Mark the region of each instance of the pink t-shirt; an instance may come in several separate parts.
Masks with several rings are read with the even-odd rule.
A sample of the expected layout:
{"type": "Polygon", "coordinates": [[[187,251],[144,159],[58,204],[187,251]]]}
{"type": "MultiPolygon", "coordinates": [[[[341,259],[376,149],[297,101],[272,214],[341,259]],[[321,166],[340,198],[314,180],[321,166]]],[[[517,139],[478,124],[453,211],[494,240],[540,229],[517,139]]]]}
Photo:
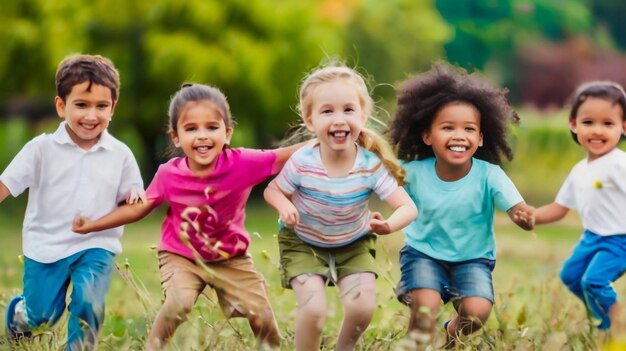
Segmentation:
{"type": "Polygon", "coordinates": [[[147,190],[147,199],[155,201],[155,208],[165,200],[169,203],[169,209],[162,225],[162,235],[159,249],[172,252],[194,260],[193,250],[184,242],[188,238],[190,245],[207,261],[221,260],[245,254],[250,242],[249,235],[244,227],[245,213],[245,206],[253,186],[263,181],[278,171],[273,169],[276,158],[276,152],[239,148],[224,150],[217,158],[214,171],[203,178],[193,174],[188,166],[186,157],[172,159],[160,166],[147,190]]]}

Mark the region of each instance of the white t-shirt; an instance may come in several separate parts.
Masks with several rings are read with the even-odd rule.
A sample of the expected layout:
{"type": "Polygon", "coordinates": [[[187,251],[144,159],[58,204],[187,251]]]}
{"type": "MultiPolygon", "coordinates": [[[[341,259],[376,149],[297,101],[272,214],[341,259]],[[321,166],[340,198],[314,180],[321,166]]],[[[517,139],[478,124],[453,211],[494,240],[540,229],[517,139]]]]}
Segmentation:
{"type": "Polygon", "coordinates": [[[624,210],[626,206],[626,152],[616,148],[607,154],[591,162],[585,159],[575,165],[562,186],[556,198],[556,203],[571,209],[577,210],[582,220],[584,228],[598,235],[615,235],[626,234],[626,216],[624,210]]]}
{"type": "Polygon", "coordinates": [[[123,231],[123,226],[99,232],[83,235],[71,232],[71,225],[74,217],[79,214],[94,219],[98,218],[110,212],[123,202],[133,187],[143,189],[143,184],[137,163],[130,149],[124,144],[112,136],[105,130],[102,134],[98,143],[89,150],[82,149],[73,142],[66,130],[66,123],[62,122],[54,134],[43,134],[29,141],[15,157],[2,174],[0,179],[14,197],[29,189],[28,201],[23,226],[23,252],[26,257],[42,263],[51,263],[90,248],[102,248],[117,254],[121,252],[121,244],[119,240],[123,231]]]}

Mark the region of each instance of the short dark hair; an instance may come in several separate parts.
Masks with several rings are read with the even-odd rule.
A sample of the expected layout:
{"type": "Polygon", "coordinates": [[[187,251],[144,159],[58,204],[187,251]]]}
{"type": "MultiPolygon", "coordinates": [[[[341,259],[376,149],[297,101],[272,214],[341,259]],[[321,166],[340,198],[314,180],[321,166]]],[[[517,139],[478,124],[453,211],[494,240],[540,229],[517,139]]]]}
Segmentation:
{"type": "Polygon", "coordinates": [[[89,81],[88,92],[91,88],[93,83],[104,86],[111,90],[111,95],[113,102],[117,101],[119,95],[120,83],[119,73],[110,59],[99,55],[93,55],[79,54],[67,57],[59,63],[56,74],[55,82],[57,95],[65,102],[66,98],[71,92],[73,87],[86,81],[89,81]]]}
{"type": "MultiPolygon", "coordinates": [[[[569,117],[570,120],[575,120],[580,107],[588,97],[592,97],[606,100],[614,104],[618,104],[622,109],[622,120],[626,120],[626,94],[622,86],[612,81],[591,81],[582,84],[578,87],[571,100],[571,105],[569,117]]],[[[579,144],[577,137],[577,134],[570,130],[570,132],[574,141],[579,144]]]]}

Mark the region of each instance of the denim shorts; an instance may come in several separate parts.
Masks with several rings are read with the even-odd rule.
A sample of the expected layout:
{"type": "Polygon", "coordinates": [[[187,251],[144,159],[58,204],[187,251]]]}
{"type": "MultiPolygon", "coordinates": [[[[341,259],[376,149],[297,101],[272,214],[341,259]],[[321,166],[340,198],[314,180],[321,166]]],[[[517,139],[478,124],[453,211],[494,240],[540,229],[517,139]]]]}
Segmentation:
{"type": "Polygon", "coordinates": [[[494,294],[491,274],[495,266],[495,260],[481,258],[458,262],[451,262],[439,260],[426,255],[405,244],[400,252],[401,278],[396,290],[397,299],[402,303],[409,304],[408,293],[414,289],[431,289],[439,292],[444,303],[451,301],[455,303],[466,297],[482,297],[494,303],[494,294]]]}

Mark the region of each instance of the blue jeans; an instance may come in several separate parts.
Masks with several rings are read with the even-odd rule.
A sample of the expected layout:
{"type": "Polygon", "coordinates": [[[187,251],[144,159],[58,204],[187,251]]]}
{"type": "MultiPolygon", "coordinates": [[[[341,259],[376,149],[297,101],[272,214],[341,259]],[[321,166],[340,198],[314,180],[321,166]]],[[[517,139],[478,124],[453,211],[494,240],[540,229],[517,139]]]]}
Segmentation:
{"type": "Polygon", "coordinates": [[[609,310],[617,300],[617,295],[612,285],[626,270],[626,235],[601,236],[585,230],[569,259],[565,262],[559,276],[564,284],[580,299],[585,303],[595,317],[601,320],[598,329],[609,329],[611,325],[609,310]]]}
{"type": "Polygon", "coordinates": [[[407,303],[406,296],[411,290],[424,288],[438,291],[444,303],[451,300],[455,303],[466,297],[482,297],[494,303],[494,296],[491,271],[495,268],[495,260],[481,258],[458,262],[451,262],[439,260],[426,255],[405,244],[400,252],[401,278],[396,290],[396,295],[401,302],[407,303]]]}
{"type": "Polygon", "coordinates": [[[114,266],[113,258],[114,254],[106,250],[97,248],[82,251],[68,257],[52,263],[41,263],[25,257],[23,283],[25,288],[23,293],[29,325],[34,329],[46,323],[51,325],[57,322],[65,310],[66,304],[66,296],[70,281],[72,284],[71,302],[68,307],[69,314],[68,325],[67,350],[80,350],[91,347],[97,343],[96,336],[104,318],[105,308],[105,296],[108,289],[112,270],[114,266]]]}

